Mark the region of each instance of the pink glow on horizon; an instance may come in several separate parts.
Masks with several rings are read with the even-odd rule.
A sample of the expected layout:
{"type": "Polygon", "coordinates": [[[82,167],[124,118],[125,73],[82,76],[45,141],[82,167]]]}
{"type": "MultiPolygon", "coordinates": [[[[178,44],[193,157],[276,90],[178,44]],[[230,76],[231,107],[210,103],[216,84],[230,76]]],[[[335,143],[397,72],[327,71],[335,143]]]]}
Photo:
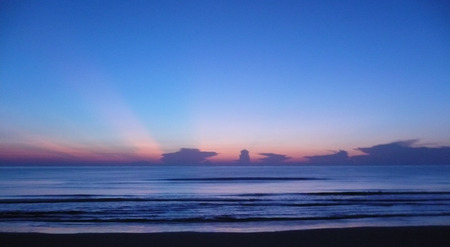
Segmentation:
{"type": "MultiPolygon", "coordinates": [[[[20,162],[25,161],[34,162],[32,161],[43,162],[95,162],[129,162],[145,160],[152,161],[159,159],[159,153],[151,153],[146,150],[147,143],[138,143],[140,149],[135,148],[123,150],[125,148],[114,148],[110,146],[99,145],[95,146],[90,146],[83,144],[74,143],[69,140],[57,140],[30,133],[18,132],[15,134],[19,139],[14,143],[0,143],[0,158],[11,162],[18,161],[20,162]]],[[[153,146],[148,146],[149,150],[153,146]]]]}

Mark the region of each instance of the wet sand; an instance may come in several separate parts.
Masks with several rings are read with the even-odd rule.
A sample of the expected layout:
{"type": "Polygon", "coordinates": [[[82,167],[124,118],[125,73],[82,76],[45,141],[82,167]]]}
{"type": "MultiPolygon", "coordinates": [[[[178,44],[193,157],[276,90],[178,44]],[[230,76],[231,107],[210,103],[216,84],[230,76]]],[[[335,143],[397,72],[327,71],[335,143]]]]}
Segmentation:
{"type": "Polygon", "coordinates": [[[428,226],[424,227],[372,227],[302,230],[294,231],[251,233],[206,233],[190,232],[168,233],[98,233],[64,234],[20,233],[0,233],[0,246],[44,246],[48,247],[57,246],[84,246],[88,247],[111,246],[209,246],[213,247],[228,246],[253,246],[257,247],[268,246],[313,246],[317,247],[326,246],[356,246],[360,247],[369,246],[406,246],[410,247],[419,246],[427,246],[446,247],[450,246],[450,226],[428,226]]]}

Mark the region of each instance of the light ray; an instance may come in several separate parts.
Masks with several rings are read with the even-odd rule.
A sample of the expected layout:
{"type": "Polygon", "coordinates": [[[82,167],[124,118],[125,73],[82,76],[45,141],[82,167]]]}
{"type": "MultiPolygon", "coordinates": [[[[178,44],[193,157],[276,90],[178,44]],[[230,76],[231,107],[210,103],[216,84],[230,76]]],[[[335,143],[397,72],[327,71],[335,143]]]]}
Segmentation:
{"type": "Polygon", "coordinates": [[[132,147],[134,155],[142,159],[154,159],[159,158],[162,152],[160,146],[150,134],[148,129],[139,119],[122,97],[107,83],[106,77],[98,73],[86,73],[86,70],[82,77],[74,75],[71,79],[73,85],[75,85],[85,99],[90,105],[96,116],[100,117],[104,124],[114,131],[116,135],[118,135],[125,145],[132,147]]]}

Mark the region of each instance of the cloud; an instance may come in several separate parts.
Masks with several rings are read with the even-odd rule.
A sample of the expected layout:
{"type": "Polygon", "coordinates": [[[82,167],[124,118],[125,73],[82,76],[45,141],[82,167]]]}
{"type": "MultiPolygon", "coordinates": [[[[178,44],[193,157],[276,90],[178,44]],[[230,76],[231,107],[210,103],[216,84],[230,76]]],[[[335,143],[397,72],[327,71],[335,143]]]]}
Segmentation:
{"type": "Polygon", "coordinates": [[[308,159],[308,163],[317,164],[337,165],[341,165],[350,164],[352,160],[350,160],[347,152],[343,150],[339,150],[341,151],[335,152],[332,154],[326,155],[306,156],[304,157],[308,159]]]}
{"type": "Polygon", "coordinates": [[[366,154],[366,155],[355,156],[351,158],[356,164],[383,165],[438,165],[445,164],[450,165],[450,147],[413,147],[419,140],[406,140],[404,141],[392,142],[392,143],[376,145],[371,147],[358,148],[356,149],[366,154]]]}
{"type": "Polygon", "coordinates": [[[250,160],[249,151],[244,149],[245,150],[241,150],[239,158],[238,163],[243,164],[249,164],[250,162],[250,160]]]}
{"type": "Polygon", "coordinates": [[[208,157],[212,157],[218,154],[215,152],[209,152],[201,151],[198,149],[194,149],[182,148],[178,151],[173,153],[168,153],[162,154],[162,162],[168,164],[177,164],[181,165],[188,164],[200,164],[205,162],[208,157]]]}
{"type": "Polygon", "coordinates": [[[280,163],[288,159],[290,159],[291,158],[285,155],[272,153],[259,153],[259,155],[266,156],[266,157],[261,159],[263,162],[268,163],[275,164],[280,163]]]}

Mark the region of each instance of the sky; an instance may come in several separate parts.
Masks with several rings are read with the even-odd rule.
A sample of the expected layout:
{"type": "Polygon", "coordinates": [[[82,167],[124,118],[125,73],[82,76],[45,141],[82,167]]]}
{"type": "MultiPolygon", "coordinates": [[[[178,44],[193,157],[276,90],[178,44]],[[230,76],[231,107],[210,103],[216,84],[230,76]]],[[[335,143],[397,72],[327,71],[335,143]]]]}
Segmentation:
{"type": "Polygon", "coordinates": [[[197,149],[206,153],[210,162],[238,161],[241,150],[248,149],[252,160],[268,161],[277,160],[304,161],[306,157],[332,154],[344,149],[351,156],[362,155],[361,148],[387,143],[413,141],[414,145],[432,147],[450,146],[450,4],[446,1],[386,1],[382,0],[372,1],[270,1],[264,0],[218,1],[97,1],[5,0],[0,2],[0,160],[7,163],[17,160],[42,161],[111,162],[157,162],[175,152],[197,149]]]}

